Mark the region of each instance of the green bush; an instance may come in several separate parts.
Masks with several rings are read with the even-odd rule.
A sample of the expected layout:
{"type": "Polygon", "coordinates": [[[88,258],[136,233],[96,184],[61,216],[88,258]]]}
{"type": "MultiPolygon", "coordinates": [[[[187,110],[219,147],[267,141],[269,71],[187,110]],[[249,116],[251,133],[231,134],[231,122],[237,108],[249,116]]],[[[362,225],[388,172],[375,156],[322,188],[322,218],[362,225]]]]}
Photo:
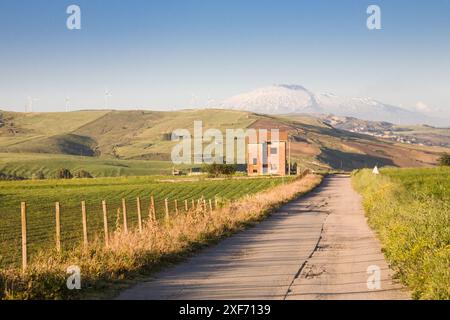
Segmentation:
{"type": "Polygon", "coordinates": [[[93,177],[88,171],[84,170],[80,170],[75,173],[75,178],[93,178],[93,177]]]}
{"type": "Polygon", "coordinates": [[[439,165],[444,166],[450,166],[450,154],[446,153],[445,153],[439,158],[438,162],[439,160],[439,165]]]}
{"type": "Polygon", "coordinates": [[[218,177],[222,175],[229,176],[234,175],[237,169],[237,168],[235,164],[222,164],[214,163],[212,164],[207,164],[203,165],[202,170],[203,172],[207,172],[209,177],[218,177]]]}
{"type": "Polygon", "coordinates": [[[58,170],[56,174],[56,179],[72,179],[73,177],[73,176],[69,169],[63,168],[62,168],[58,170]]]}
{"type": "Polygon", "coordinates": [[[25,180],[25,178],[17,175],[15,173],[11,174],[7,174],[2,172],[0,172],[0,181],[3,180],[11,181],[18,180],[25,180]]]}

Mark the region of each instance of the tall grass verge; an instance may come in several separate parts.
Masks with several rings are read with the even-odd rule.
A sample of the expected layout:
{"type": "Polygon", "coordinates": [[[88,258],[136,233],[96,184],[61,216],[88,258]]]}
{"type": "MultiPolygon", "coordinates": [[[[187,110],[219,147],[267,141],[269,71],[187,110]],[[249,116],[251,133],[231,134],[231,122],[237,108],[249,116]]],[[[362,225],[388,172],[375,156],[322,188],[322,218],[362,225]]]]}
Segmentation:
{"type": "Polygon", "coordinates": [[[355,172],[352,179],[354,188],[363,195],[363,203],[370,226],[378,233],[386,257],[397,273],[400,280],[412,290],[414,299],[450,299],[450,204],[445,199],[449,196],[440,192],[448,184],[449,172],[438,172],[437,176],[442,175],[439,181],[430,177],[436,175],[435,169],[407,169],[390,169],[382,171],[378,176],[367,170],[355,172]],[[420,172],[421,179],[419,183],[412,183],[411,175],[418,175],[420,172]],[[430,179],[426,180],[429,173],[430,179]]]}
{"type": "Polygon", "coordinates": [[[146,222],[142,232],[136,231],[126,233],[119,229],[112,234],[107,248],[99,238],[86,248],[79,247],[61,254],[54,252],[42,252],[35,258],[24,274],[19,269],[0,270],[0,293],[4,299],[71,299],[84,298],[95,293],[114,288],[121,280],[130,279],[141,274],[148,274],[166,264],[178,261],[197,248],[211,243],[240,230],[262,219],[283,204],[311,190],[321,182],[322,176],[309,174],[284,185],[279,185],[269,190],[248,196],[212,211],[193,211],[170,217],[170,221],[146,222]],[[79,266],[81,271],[82,290],[68,290],[66,284],[67,277],[66,270],[71,265],[79,266]]]}

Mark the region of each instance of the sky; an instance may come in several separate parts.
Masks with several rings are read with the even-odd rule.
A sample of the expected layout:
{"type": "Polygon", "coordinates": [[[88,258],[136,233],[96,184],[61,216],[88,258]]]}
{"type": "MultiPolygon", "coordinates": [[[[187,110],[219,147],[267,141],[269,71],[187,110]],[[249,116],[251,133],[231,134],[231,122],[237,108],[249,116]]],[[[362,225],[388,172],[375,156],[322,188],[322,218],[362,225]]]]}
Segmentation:
{"type": "Polygon", "coordinates": [[[0,0],[0,109],[24,111],[28,97],[34,98],[33,111],[65,111],[65,97],[70,97],[70,106],[76,109],[105,107],[105,89],[110,92],[108,107],[119,109],[148,109],[169,110],[215,104],[233,95],[260,87],[280,83],[299,84],[314,92],[330,92],[344,96],[371,97],[383,102],[450,117],[450,0],[421,1],[401,0],[390,1],[340,0],[135,0],[0,0]],[[76,3],[81,9],[81,30],[69,30],[66,26],[66,7],[76,3]],[[366,7],[376,3],[381,9],[382,30],[368,30],[366,7]]]}

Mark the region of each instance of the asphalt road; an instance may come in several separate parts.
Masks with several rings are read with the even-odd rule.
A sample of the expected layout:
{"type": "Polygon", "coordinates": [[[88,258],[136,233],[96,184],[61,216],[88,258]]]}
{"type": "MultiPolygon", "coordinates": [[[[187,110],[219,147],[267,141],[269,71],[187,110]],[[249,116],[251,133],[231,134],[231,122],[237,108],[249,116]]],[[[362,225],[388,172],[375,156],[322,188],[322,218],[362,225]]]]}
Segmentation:
{"type": "Polygon", "coordinates": [[[222,241],[218,244],[202,251],[185,262],[156,274],[150,279],[120,293],[117,299],[318,299],[409,299],[409,292],[392,280],[392,274],[381,252],[380,244],[366,222],[359,195],[352,189],[349,176],[330,176],[313,192],[284,206],[270,217],[254,227],[244,231],[222,241]]]}

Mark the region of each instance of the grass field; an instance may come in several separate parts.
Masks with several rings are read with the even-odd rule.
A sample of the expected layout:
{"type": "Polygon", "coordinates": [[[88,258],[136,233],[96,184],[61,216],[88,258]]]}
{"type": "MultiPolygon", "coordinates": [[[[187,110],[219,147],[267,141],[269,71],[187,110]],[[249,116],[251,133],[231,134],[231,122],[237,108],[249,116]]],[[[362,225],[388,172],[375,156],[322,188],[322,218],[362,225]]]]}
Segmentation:
{"type": "Polygon", "coordinates": [[[167,177],[155,177],[130,177],[60,180],[24,181],[4,181],[0,183],[0,267],[13,263],[17,264],[20,260],[20,201],[26,201],[28,208],[28,220],[29,248],[31,255],[45,248],[54,248],[55,231],[54,206],[56,201],[61,202],[62,245],[67,249],[74,245],[78,245],[82,238],[81,201],[86,201],[88,216],[88,228],[90,236],[90,240],[94,239],[103,226],[101,201],[106,200],[108,205],[110,229],[114,230],[122,221],[117,221],[117,210],[121,208],[121,198],[127,199],[128,223],[132,228],[136,226],[137,216],[136,197],[141,197],[143,216],[147,218],[151,195],[155,196],[157,216],[161,216],[164,211],[164,198],[170,199],[169,208],[174,213],[174,200],[178,199],[180,210],[184,207],[183,200],[188,199],[191,206],[191,199],[197,199],[203,196],[207,199],[213,199],[216,195],[223,199],[232,200],[267,189],[291,180],[291,178],[267,178],[185,181],[178,179],[173,182],[163,182],[167,177]]]}
{"type": "Polygon", "coordinates": [[[363,202],[370,225],[376,230],[382,243],[384,251],[386,257],[396,270],[400,280],[412,290],[414,299],[450,299],[450,167],[424,169],[383,169],[378,177],[373,175],[370,170],[363,170],[355,173],[353,177],[353,185],[363,196],[363,202]]]}
{"type": "MultiPolygon", "coordinates": [[[[161,175],[170,174],[172,170],[173,165],[170,161],[132,160],[106,159],[102,158],[76,156],[57,154],[32,154],[0,153],[0,172],[11,174],[30,179],[34,173],[42,171],[46,178],[52,178],[60,168],[67,168],[73,173],[82,169],[88,171],[95,177],[143,176],[150,175],[161,175]]],[[[186,166],[176,166],[181,169],[187,168],[186,166]]]]}

